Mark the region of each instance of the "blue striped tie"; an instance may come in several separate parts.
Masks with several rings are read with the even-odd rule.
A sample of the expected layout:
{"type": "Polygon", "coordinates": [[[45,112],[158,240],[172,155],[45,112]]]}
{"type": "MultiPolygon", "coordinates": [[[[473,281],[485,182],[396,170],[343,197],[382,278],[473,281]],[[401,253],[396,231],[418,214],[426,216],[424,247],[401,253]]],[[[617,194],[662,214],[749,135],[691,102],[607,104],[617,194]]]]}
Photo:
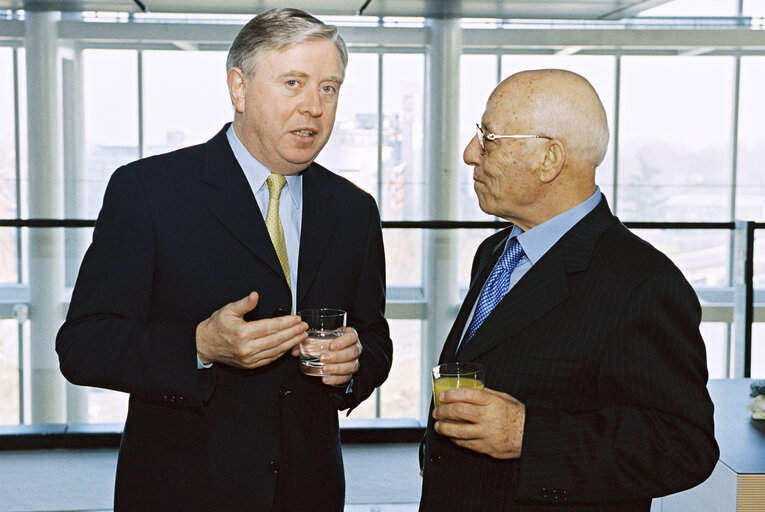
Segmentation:
{"type": "Polygon", "coordinates": [[[507,245],[505,250],[489,276],[483,289],[471,323],[462,344],[463,345],[469,341],[491,312],[507,293],[509,289],[511,274],[524,253],[523,249],[517,239],[513,238],[507,245]]]}

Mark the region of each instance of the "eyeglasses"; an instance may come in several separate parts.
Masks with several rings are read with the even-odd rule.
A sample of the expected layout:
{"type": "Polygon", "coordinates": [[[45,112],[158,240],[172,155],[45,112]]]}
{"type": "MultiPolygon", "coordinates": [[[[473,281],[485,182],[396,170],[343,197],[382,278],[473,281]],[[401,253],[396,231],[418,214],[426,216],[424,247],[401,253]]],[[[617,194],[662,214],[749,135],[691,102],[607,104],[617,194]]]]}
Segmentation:
{"type": "Polygon", "coordinates": [[[492,133],[486,133],[485,135],[483,128],[476,122],[476,136],[482,153],[486,152],[485,141],[493,141],[497,139],[517,139],[540,138],[550,140],[552,140],[552,138],[540,135],[499,135],[492,133]]]}

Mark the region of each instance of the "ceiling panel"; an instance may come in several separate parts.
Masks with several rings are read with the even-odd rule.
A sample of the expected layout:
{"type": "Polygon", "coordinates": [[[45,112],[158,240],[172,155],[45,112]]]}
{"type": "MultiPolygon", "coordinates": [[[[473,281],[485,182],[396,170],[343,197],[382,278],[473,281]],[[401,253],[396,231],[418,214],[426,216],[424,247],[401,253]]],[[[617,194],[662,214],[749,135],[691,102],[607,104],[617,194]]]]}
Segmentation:
{"type": "MultiPolygon", "coordinates": [[[[641,11],[671,1],[662,0],[507,0],[371,0],[362,14],[373,16],[408,16],[474,18],[574,19],[618,19],[631,16],[641,11]]],[[[254,14],[264,10],[285,5],[284,0],[43,0],[0,0],[0,9],[52,10],[57,11],[100,11],[139,12],[143,5],[149,12],[164,13],[238,14],[254,14]]],[[[294,0],[291,5],[320,16],[341,15],[355,15],[366,0],[294,0]]]]}

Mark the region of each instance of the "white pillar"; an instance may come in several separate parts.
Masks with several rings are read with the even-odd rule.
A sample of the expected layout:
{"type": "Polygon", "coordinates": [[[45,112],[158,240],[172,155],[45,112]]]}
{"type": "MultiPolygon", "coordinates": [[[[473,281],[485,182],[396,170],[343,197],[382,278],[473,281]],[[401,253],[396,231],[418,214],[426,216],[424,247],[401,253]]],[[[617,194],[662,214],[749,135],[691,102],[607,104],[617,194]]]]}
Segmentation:
{"type": "MultiPolygon", "coordinates": [[[[430,44],[426,58],[425,85],[426,89],[425,142],[427,159],[425,183],[428,194],[428,218],[438,220],[454,220],[456,216],[459,185],[459,178],[457,165],[460,152],[459,143],[459,72],[462,41],[459,19],[427,19],[426,24],[430,32],[430,44]]],[[[428,306],[427,319],[422,350],[421,367],[421,418],[425,419],[430,404],[432,383],[429,370],[436,364],[443,344],[455,318],[459,300],[457,272],[457,233],[451,230],[427,230],[426,235],[425,294],[428,306]]]]}
{"type": "MultiPolygon", "coordinates": [[[[84,146],[84,85],[82,65],[82,51],[78,46],[62,54],[62,106],[64,161],[63,171],[64,181],[64,212],[67,219],[85,219],[87,212],[84,182],[85,151],[84,146]]],[[[65,253],[64,264],[65,272],[64,276],[65,286],[73,286],[84,254],[89,244],[91,233],[90,229],[76,228],[66,228],[64,232],[65,253]]],[[[68,423],[87,423],[89,419],[88,410],[89,388],[66,383],[66,418],[68,423]]]]}
{"type": "MultiPolygon", "coordinates": [[[[30,218],[63,218],[63,192],[60,102],[60,68],[58,52],[57,23],[61,15],[55,12],[25,11],[25,47],[26,51],[29,194],[28,201],[30,218]]],[[[59,228],[29,228],[30,348],[31,378],[31,422],[36,423],[60,423],[66,421],[65,406],[65,381],[60,373],[55,348],[55,336],[63,318],[62,298],[63,288],[63,230],[59,228]]]]}

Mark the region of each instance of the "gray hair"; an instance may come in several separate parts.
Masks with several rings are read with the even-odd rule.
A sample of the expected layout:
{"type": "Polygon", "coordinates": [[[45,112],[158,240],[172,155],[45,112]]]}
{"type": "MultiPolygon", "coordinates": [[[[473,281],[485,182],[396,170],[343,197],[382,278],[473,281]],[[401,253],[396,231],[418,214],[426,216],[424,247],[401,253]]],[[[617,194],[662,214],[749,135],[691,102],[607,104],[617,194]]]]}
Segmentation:
{"type": "Polygon", "coordinates": [[[296,44],[311,40],[326,39],[334,43],[340,55],[343,75],[348,61],[348,54],[345,42],[338,32],[337,27],[326,24],[304,11],[292,8],[279,8],[266,11],[258,15],[248,22],[240,31],[234,40],[228,54],[226,65],[227,71],[234,67],[242,69],[246,76],[251,76],[254,72],[260,56],[263,51],[279,51],[296,44]]]}

